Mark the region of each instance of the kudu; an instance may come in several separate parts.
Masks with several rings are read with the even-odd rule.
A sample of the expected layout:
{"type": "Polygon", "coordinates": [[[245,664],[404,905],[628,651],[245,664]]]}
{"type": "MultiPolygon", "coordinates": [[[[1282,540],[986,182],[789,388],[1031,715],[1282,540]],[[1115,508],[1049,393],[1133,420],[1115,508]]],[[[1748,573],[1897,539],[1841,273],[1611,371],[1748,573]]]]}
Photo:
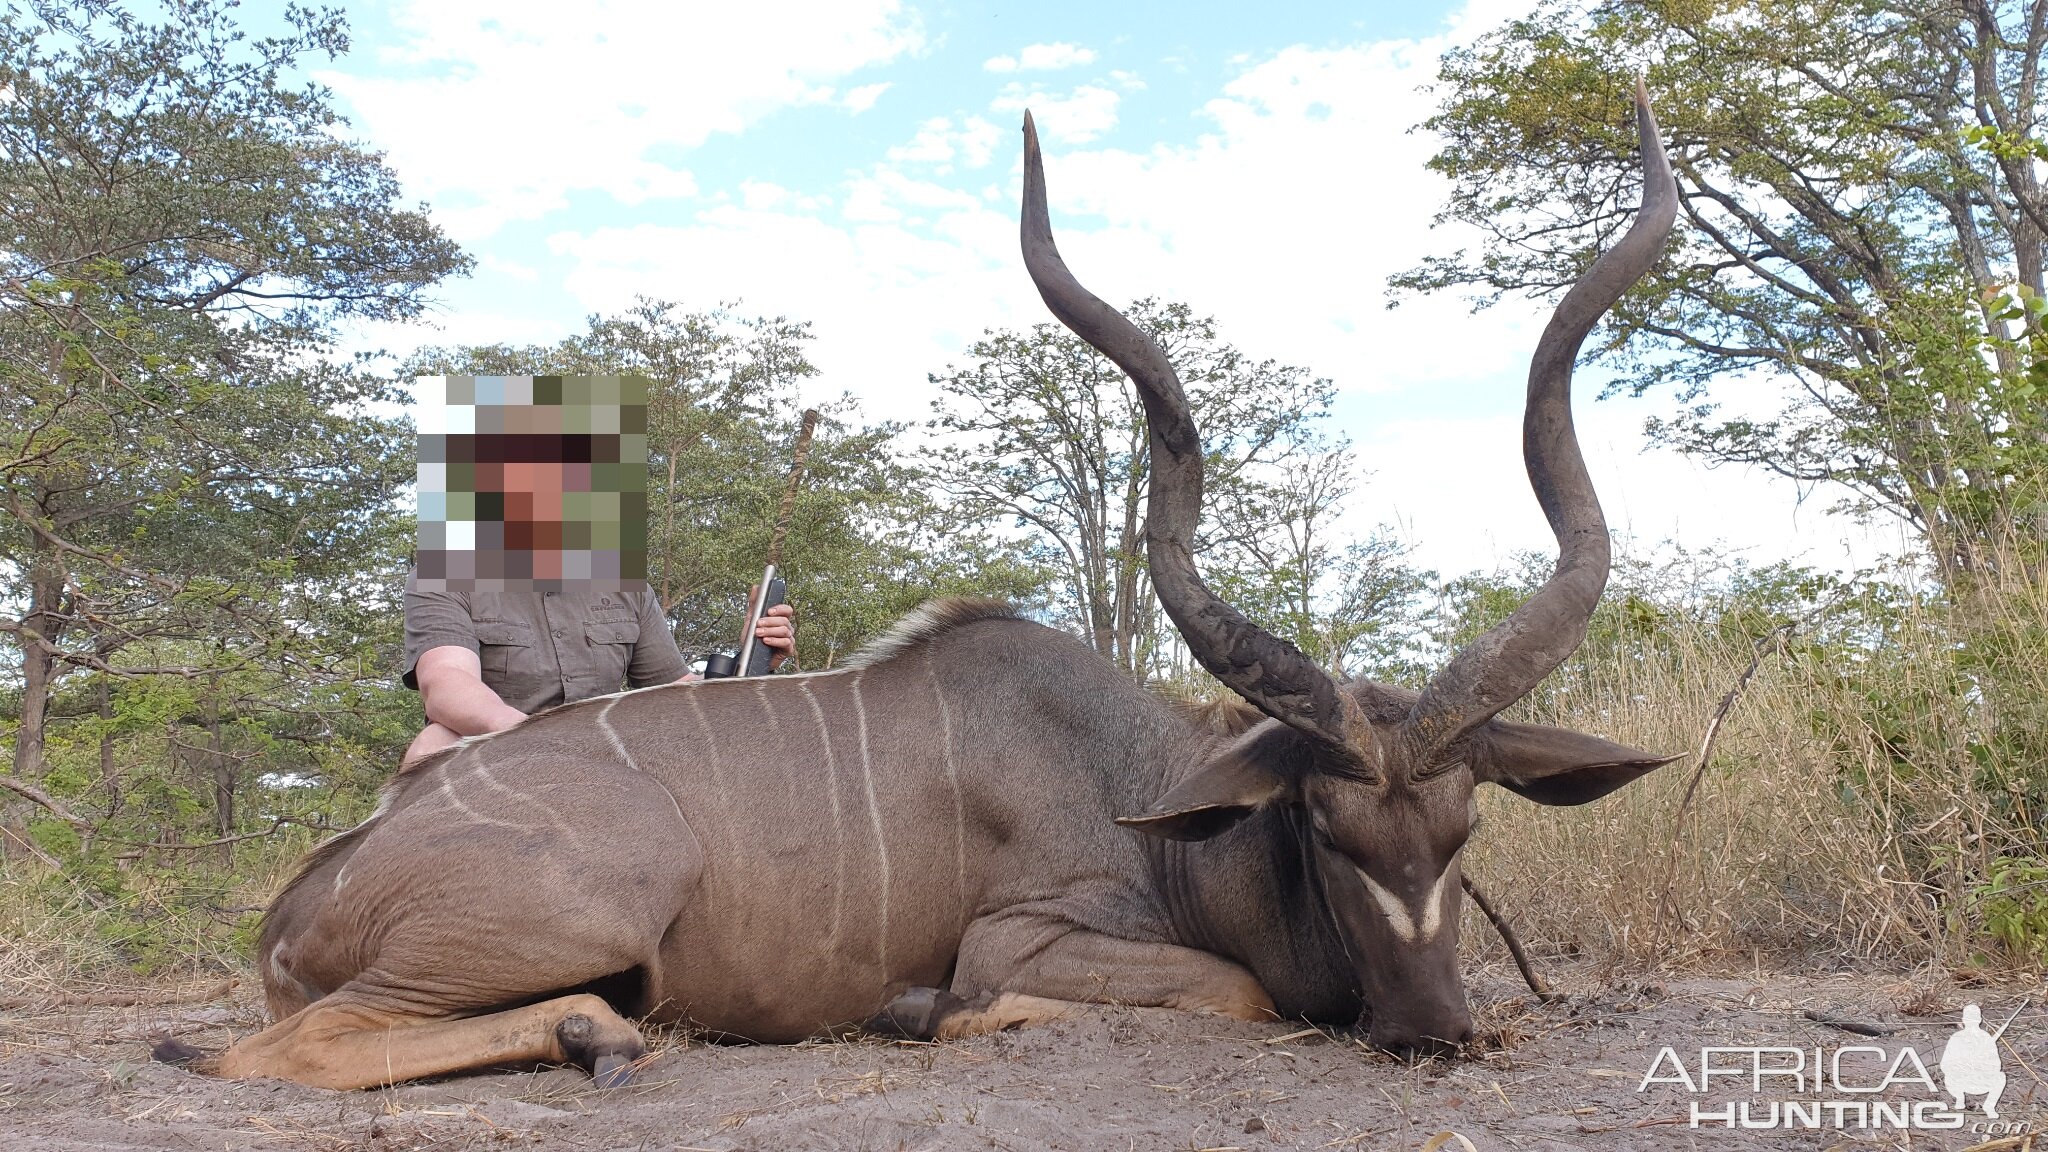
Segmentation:
{"type": "Polygon", "coordinates": [[[1051,311],[1136,381],[1150,422],[1149,563],[1159,597],[1199,661],[1268,718],[1226,730],[1193,722],[1071,639],[986,601],[935,601],[843,668],[829,672],[660,687],[570,704],[440,753],[393,782],[372,819],[314,851],[269,911],[258,955],[274,1025],[219,1056],[216,1071],[349,1089],[509,1062],[578,1062],[604,1083],[622,1083],[645,1048],[629,1017],[685,1018],[730,1037],[785,1042],[858,1021],[929,1037],[965,1035],[1100,1001],[1350,1025],[1369,1015],[1371,1041],[1391,1049],[1436,1049],[1464,1040],[1472,1029],[1455,955],[1461,902],[1459,864],[1482,780],[1548,805],[1585,803],[1633,780],[1666,759],[1576,733],[1495,719],[1579,645],[1609,570],[1608,532],[1573,433],[1568,387],[1575,352],[1597,318],[1653,263],[1672,224],[1676,193],[1646,100],[1637,92],[1646,195],[1634,226],[1562,300],[1534,355],[1524,424],[1528,474],[1561,548],[1554,576],[1507,620],[1462,651],[1417,695],[1366,682],[1340,683],[1213,595],[1197,576],[1189,546],[1201,506],[1201,446],[1177,377],[1156,344],[1073,279],[1052,244],[1038,144],[1028,115],[1022,242],[1026,265],[1051,311]]]}

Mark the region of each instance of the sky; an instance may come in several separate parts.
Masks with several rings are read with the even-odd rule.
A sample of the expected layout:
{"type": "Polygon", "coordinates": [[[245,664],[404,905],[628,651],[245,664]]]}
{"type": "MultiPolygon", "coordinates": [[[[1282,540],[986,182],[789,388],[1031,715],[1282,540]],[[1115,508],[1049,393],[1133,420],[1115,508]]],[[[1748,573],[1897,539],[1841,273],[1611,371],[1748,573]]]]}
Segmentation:
{"type": "MultiPolygon", "coordinates": [[[[1431,227],[1447,186],[1424,167],[1436,147],[1424,130],[1438,57],[1527,9],[1515,0],[1414,0],[1404,3],[979,3],[878,0],[745,4],[663,0],[361,0],[348,4],[353,50],[308,69],[351,123],[344,133],[387,156],[405,191],[478,261],[473,276],[443,285],[428,323],[360,329],[352,340],[401,355],[422,343],[550,343],[643,295],[813,322],[811,400],[854,393],[868,418],[925,421],[936,390],[927,383],[986,331],[1049,321],[1021,266],[1016,239],[1023,109],[1031,108],[1043,138],[1054,229],[1070,268],[1112,303],[1157,294],[1215,317],[1225,338],[1255,358],[1305,366],[1340,388],[1330,430],[1351,437],[1364,476],[1342,520],[1356,534],[1388,523],[1424,565],[1448,574],[1496,567],[1520,550],[1553,548],[1519,461],[1520,396],[1545,305],[1516,299],[1477,313],[1454,294],[1388,305],[1387,277],[1477,241],[1455,226],[1431,227]]],[[[1803,491],[1758,471],[1707,467],[1645,444],[1644,419],[1670,411],[1666,397],[1593,402],[1604,378],[1583,372],[1576,388],[1582,441],[1612,525],[1653,556],[1663,542],[1838,570],[1903,548],[1896,525],[1859,525],[1827,511],[1843,493],[1803,491]]],[[[1717,397],[1746,413],[1772,410],[1771,384],[1732,384],[1717,397]]]]}

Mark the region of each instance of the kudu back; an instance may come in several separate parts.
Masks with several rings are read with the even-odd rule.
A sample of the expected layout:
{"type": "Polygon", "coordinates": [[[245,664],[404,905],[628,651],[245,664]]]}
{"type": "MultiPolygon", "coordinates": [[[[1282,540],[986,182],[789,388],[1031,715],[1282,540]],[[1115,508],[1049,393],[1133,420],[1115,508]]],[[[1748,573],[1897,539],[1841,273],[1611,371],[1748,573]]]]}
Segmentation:
{"type": "Polygon", "coordinates": [[[1531,480],[1561,549],[1555,575],[1506,621],[1456,655],[1419,694],[1361,681],[1341,683],[1212,594],[1197,574],[1189,547],[1201,507],[1201,447],[1179,380],[1156,344],[1071,276],[1052,242],[1039,147],[1028,114],[1022,243],[1026,266],[1054,315],[1116,362],[1140,388],[1151,431],[1148,560],[1158,596],[1197,659],[1264,717],[1253,724],[1200,721],[1156,698],[1072,639],[983,600],[930,603],[845,667],[824,673],[667,686],[574,703],[441,753],[393,782],[372,820],[316,850],[270,908],[258,955],[274,1024],[208,1063],[223,1076],[276,1076],[343,1089],[511,1062],[578,1062],[608,1085],[628,1079],[645,1048],[630,1018],[689,1019],[730,1037],[788,1041],[853,1023],[940,1038],[1025,1023],[1092,1001],[1368,1026],[1376,1045],[1433,1051],[1463,1041],[1472,1028],[1456,960],[1460,855],[1471,829],[1476,784],[1490,781],[1543,804],[1583,804],[1635,779],[1667,759],[1577,733],[1496,719],[1579,645],[1608,573],[1608,534],[1571,427],[1570,366],[1589,328],[1654,261],[1674,220],[1675,192],[1646,100],[1637,92],[1646,200],[1629,232],[1564,299],[1541,339],[1530,373],[1524,444],[1531,480]]]}

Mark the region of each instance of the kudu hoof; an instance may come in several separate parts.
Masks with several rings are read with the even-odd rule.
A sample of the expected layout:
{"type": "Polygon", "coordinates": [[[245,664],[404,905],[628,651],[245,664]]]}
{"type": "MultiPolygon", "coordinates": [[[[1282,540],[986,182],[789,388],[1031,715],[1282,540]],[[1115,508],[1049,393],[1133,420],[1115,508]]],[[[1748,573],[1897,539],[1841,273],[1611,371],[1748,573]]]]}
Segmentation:
{"type": "Polygon", "coordinates": [[[582,1013],[571,1013],[556,1026],[556,1035],[567,1059],[589,1071],[597,1087],[604,1088],[622,1087],[632,1081],[635,1063],[646,1051],[645,1044],[637,1033],[629,1029],[625,1037],[604,1036],[598,1023],[582,1013]]]}
{"type": "Polygon", "coordinates": [[[592,1080],[596,1087],[608,1089],[627,1086],[633,1081],[635,1069],[635,1059],[615,1054],[608,1054],[598,1058],[591,1067],[592,1080]]]}
{"type": "Polygon", "coordinates": [[[928,987],[914,987],[903,992],[863,1025],[863,1030],[880,1035],[893,1035],[911,1039],[932,1039],[942,1018],[964,1005],[961,998],[944,990],[928,987]]]}
{"type": "Polygon", "coordinates": [[[152,1034],[151,1058],[155,1061],[181,1067],[188,1067],[204,1059],[207,1054],[182,1040],[164,1033],[152,1034]]]}

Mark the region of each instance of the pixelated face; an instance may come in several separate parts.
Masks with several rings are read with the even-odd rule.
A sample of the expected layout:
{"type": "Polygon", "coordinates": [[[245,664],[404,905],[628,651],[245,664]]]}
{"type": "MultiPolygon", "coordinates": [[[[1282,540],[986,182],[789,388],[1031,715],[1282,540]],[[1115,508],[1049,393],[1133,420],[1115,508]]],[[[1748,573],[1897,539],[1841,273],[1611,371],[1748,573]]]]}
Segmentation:
{"type": "Polygon", "coordinates": [[[417,378],[415,412],[419,430],[417,579],[424,589],[495,590],[529,587],[557,590],[576,585],[634,591],[646,577],[646,380],[632,377],[445,377],[417,378]]]}

